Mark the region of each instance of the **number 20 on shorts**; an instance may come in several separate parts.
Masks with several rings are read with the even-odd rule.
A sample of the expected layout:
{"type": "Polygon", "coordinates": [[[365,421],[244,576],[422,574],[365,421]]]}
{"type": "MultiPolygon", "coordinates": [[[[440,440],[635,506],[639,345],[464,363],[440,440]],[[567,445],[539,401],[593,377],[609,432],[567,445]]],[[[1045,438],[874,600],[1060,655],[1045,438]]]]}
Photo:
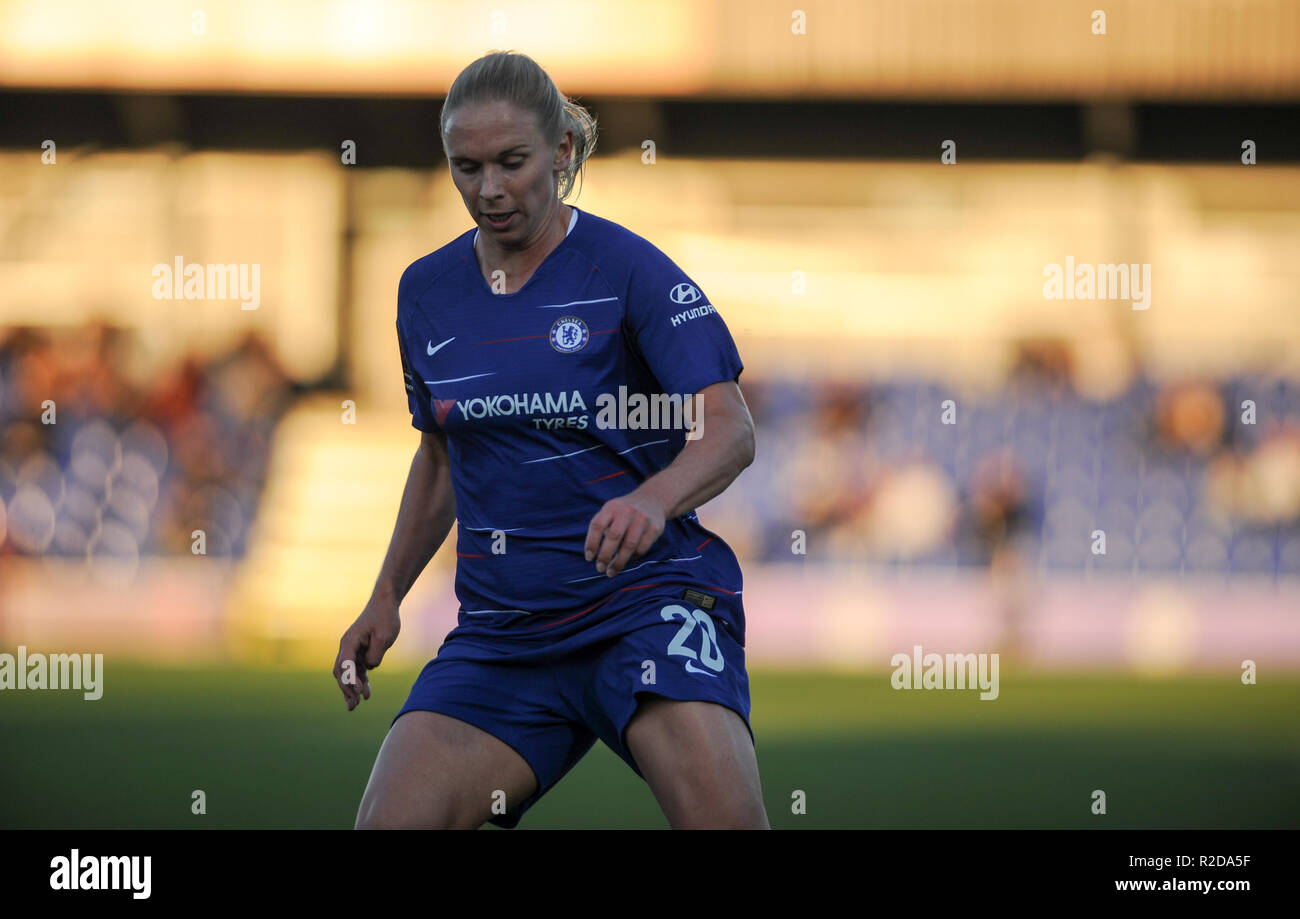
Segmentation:
{"type": "Polygon", "coordinates": [[[700,609],[688,610],[680,605],[674,604],[662,608],[661,615],[666,622],[680,617],[684,622],[669,644],[667,654],[686,658],[684,665],[688,672],[715,677],[724,670],[725,664],[721,651],[717,644],[717,636],[712,618],[700,609]],[[698,624],[700,628],[701,645],[699,654],[685,645],[698,624]],[[694,661],[699,661],[706,669],[696,666],[694,661]]]}

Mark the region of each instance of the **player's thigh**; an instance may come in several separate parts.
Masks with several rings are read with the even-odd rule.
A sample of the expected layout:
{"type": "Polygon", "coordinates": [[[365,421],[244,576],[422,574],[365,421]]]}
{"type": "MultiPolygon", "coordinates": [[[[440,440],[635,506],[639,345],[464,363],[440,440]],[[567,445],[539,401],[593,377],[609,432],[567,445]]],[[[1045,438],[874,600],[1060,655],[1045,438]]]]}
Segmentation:
{"type": "Polygon", "coordinates": [[[639,694],[640,703],[625,732],[627,746],[673,828],[765,828],[769,826],[762,800],[760,779],[752,737],[739,713],[721,704],[703,701],[681,701],[650,694],[639,694]]]}
{"type": "Polygon", "coordinates": [[[477,828],[490,817],[496,792],[504,792],[507,802],[523,801],[537,789],[537,780],[525,759],[506,743],[487,732],[459,719],[433,712],[417,710],[407,712],[396,720],[382,745],[360,805],[356,825],[358,829],[399,828],[477,828]]]}

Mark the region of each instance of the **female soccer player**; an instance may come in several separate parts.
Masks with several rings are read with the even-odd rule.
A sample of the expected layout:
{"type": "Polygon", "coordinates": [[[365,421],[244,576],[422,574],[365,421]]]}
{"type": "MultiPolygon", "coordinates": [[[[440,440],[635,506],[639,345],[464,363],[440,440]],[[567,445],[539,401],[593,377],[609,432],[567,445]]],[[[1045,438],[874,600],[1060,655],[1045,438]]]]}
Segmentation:
{"type": "Polygon", "coordinates": [[[367,673],[378,666],[400,632],[398,605],[456,521],[458,623],[417,679],[381,747],[357,816],[357,828],[477,828],[486,820],[508,829],[600,739],[646,780],[673,828],[767,828],[749,718],[741,573],[732,550],[698,521],[693,508],[722,492],[754,458],[753,424],[737,383],[743,365],[723,320],[692,281],[654,245],[617,224],[562,203],[595,142],[595,122],[527,55],[497,51],[471,64],[455,79],[441,112],[440,129],[453,180],[478,228],[408,266],[399,283],[397,328],[412,424],[422,432],[386,557],[369,604],[342,638],[334,672],[350,710],[371,695],[367,673]],[[699,408],[695,414],[635,411],[651,395],[664,410],[673,396],[699,408]]]}

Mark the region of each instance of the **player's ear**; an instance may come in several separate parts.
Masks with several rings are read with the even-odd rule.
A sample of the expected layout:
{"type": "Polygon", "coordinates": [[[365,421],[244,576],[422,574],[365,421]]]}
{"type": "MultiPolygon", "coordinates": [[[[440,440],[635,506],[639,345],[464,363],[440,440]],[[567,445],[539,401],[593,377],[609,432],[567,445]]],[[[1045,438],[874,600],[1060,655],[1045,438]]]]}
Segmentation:
{"type": "Polygon", "coordinates": [[[555,164],[557,169],[562,171],[568,168],[572,161],[574,149],[574,144],[573,131],[567,128],[562,134],[560,143],[557,148],[555,159],[555,164]],[[567,146],[565,142],[567,139],[567,146]]]}

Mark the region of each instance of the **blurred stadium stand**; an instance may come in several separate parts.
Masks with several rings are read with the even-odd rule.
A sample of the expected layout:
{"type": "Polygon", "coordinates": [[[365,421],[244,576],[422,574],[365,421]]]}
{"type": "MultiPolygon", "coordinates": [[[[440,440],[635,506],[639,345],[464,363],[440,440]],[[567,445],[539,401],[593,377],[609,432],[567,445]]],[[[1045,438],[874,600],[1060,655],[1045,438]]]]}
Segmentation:
{"type": "MultiPolygon", "coordinates": [[[[576,204],[647,237],[689,272],[727,319],[747,365],[741,381],[759,427],[757,462],[700,514],[742,557],[754,654],[759,660],[877,662],[906,622],[942,643],[1012,643],[1038,663],[1225,665],[1255,636],[1286,664],[1300,665],[1300,633],[1283,612],[1300,606],[1300,328],[1300,238],[1300,11],[1285,2],[1122,3],[1109,7],[1109,35],[1092,36],[1085,7],[1021,2],[841,3],[816,8],[805,44],[789,48],[789,9],[767,4],[711,3],[714,20],[678,3],[631,4],[639,30],[595,20],[618,64],[574,51],[537,4],[524,4],[504,35],[479,22],[434,22],[425,4],[337,3],[333,18],[275,25],[272,4],[210,2],[206,43],[150,1],[116,23],[93,19],[98,53],[86,54],[87,30],[40,31],[30,3],[0,3],[0,574],[0,639],[88,637],[160,656],[235,653],[318,664],[363,604],[384,554],[417,434],[409,427],[393,328],[397,279],[407,264],[463,232],[470,223],[442,163],[436,130],[439,95],[458,69],[490,47],[520,47],[601,116],[602,136],[576,204]],[[1066,259],[1153,265],[1150,309],[1119,301],[1044,300],[1042,266],[1066,259]],[[155,300],[150,268],[180,255],[188,262],[261,265],[261,303],[155,300]],[[958,139],[958,167],[938,165],[943,139],[958,139]],[[358,167],[338,164],[342,139],[358,140],[358,167]],[[1259,142],[1260,166],[1239,164],[1245,137],[1259,142]],[[40,143],[58,140],[58,166],[41,165],[40,143]],[[57,425],[40,423],[45,399],[57,404],[57,425]],[[659,145],[653,167],[641,159],[645,138],[659,145]],[[356,403],[357,424],[340,421],[346,399],[356,403]],[[794,531],[806,534],[807,555],[791,552],[794,531]],[[1096,529],[1106,532],[1106,554],[1091,552],[1096,529]],[[193,555],[194,531],[204,531],[206,556],[193,555]]],[[[401,653],[425,659],[454,620],[451,550],[440,552],[407,601],[401,653]]]]}

